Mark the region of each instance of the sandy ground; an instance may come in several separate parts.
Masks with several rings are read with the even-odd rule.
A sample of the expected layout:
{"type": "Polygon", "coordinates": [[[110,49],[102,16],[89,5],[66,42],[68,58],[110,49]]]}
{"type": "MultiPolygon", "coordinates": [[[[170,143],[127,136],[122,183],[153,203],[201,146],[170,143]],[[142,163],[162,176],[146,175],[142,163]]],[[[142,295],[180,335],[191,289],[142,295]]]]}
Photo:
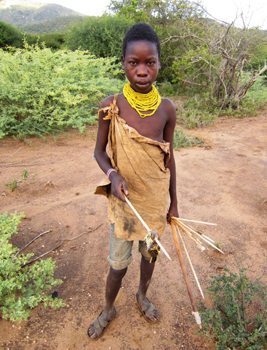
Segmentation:
{"type": "MultiPolygon", "coordinates": [[[[24,142],[10,139],[0,141],[0,202],[1,212],[24,212],[26,216],[21,225],[16,243],[20,246],[42,231],[52,229],[50,233],[34,243],[29,249],[37,254],[44,252],[53,247],[63,238],[71,238],[81,233],[86,233],[76,240],[67,243],[57,252],[51,254],[57,262],[57,276],[65,281],[57,290],[65,300],[68,306],[57,311],[40,307],[33,311],[30,320],[16,323],[0,320],[0,349],[54,350],[80,349],[109,350],[163,350],[183,349],[188,350],[215,349],[214,344],[199,333],[192,317],[189,302],[169,228],[163,238],[163,243],[174,260],[170,262],[162,255],[155,270],[148,297],[159,307],[162,315],[160,323],[155,325],[148,324],[141,316],[135,304],[135,297],[139,276],[139,256],[135,246],[134,259],[125,278],[116,303],[118,315],[99,341],[91,341],[86,334],[89,323],[101,310],[104,294],[104,286],[108,265],[106,258],[108,254],[108,229],[106,217],[106,199],[92,194],[102,174],[92,157],[95,133],[94,127],[83,135],[72,132],[44,140],[30,139],[24,142]],[[15,179],[19,179],[24,169],[28,169],[29,177],[13,193],[5,185],[15,179]],[[99,229],[90,231],[102,223],[99,229]]],[[[266,283],[267,224],[263,214],[267,207],[266,190],[266,152],[267,111],[257,117],[244,119],[224,119],[207,128],[191,131],[206,141],[206,147],[183,149],[175,152],[180,216],[218,223],[216,228],[207,228],[206,232],[221,244],[226,253],[222,256],[211,251],[202,253],[189,242],[192,259],[204,289],[208,286],[208,278],[220,272],[225,266],[236,272],[241,267],[248,268],[248,275],[252,278],[260,278],[266,283]]]]}

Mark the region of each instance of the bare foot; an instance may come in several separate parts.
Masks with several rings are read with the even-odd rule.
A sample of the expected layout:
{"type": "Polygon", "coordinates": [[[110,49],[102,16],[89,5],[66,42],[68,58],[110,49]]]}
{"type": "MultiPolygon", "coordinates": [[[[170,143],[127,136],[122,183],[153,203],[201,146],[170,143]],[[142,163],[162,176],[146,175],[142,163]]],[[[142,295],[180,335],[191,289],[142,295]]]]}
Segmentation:
{"type": "Polygon", "coordinates": [[[99,315],[92,323],[89,327],[87,332],[88,336],[92,339],[97,339],[102,335],[104,331],[110,323],[116,316],[116,310],[114,307],[109,311],[103,310],[99,315]]]}
{"type": "Polygon", "coordinates": [[[159,321],[160,315],[159,311],[156,308],[149,300],[147,297],[143,297],[139,294],[137,292],[136,296],[137,302],[139,309],[146,320],[149,322],[155,323],[159,321]]]}

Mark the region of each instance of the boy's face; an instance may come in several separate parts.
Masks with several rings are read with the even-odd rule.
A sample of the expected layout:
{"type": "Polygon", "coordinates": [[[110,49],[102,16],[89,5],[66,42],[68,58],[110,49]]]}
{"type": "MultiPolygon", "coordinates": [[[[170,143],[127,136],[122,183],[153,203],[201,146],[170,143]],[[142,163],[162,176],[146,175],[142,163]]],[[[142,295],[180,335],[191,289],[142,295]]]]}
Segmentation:
{"type": "Polygon", "coordinates": [[[140,40],[136,41],[128,42],[126,49],[125,56],[123,59],[123,68],[132,88],[137,92],[142,93],[146,93],[151,90],[151,86],[156,79],[160,68],[160,63],[156,44],[145,40],[140,40]]]}

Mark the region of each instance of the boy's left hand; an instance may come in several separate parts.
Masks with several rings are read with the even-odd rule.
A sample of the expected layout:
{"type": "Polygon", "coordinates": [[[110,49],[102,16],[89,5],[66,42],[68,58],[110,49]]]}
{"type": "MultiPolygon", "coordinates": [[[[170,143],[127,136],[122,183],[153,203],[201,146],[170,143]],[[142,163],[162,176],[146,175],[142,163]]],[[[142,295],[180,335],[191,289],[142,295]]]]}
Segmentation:
{"type": "Polygon", "coordinates": [[[174,217],[179,217],[178,208],[177,209],[177,204],[175,204],[171,203],[166,218],[167,218],[167,222],[169,223],[171,222],[171,218],[174,217]]]}

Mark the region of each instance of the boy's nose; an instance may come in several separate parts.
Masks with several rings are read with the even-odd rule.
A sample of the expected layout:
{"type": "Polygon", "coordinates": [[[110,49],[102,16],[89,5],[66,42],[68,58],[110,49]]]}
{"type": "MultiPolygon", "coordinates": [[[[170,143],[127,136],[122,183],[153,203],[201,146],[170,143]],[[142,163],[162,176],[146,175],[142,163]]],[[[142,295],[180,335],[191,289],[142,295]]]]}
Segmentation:
{"type": "Polygon", "coordinates": [[[146,65],[138,65],[137,70],[137,75],[140,76],[147,76],[148,72],[147,74],[147,70],[146,65]]]}

